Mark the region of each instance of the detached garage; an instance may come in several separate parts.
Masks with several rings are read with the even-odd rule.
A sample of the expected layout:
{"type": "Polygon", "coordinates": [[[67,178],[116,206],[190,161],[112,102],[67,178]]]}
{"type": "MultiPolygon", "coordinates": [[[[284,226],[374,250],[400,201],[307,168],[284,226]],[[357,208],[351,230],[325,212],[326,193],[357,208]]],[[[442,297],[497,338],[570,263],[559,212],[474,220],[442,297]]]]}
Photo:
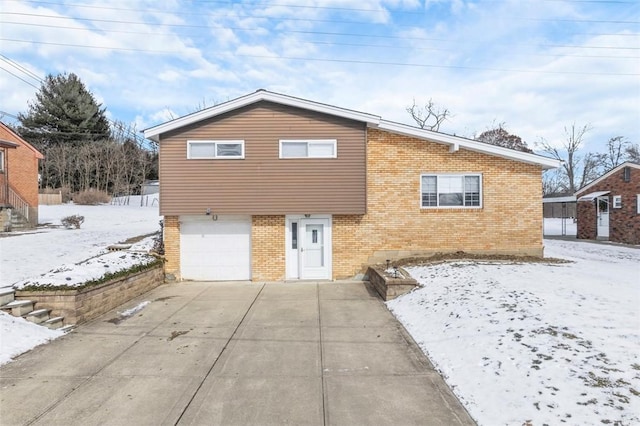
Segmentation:
{"type": "Polygon", "coordinates": [[[251,280],[251,216],[239,215],[199,215],[197,216],[180,216],[180,258],[182,279],[189,280],[206,280],[215,281],[238,280],[251,280]]]}

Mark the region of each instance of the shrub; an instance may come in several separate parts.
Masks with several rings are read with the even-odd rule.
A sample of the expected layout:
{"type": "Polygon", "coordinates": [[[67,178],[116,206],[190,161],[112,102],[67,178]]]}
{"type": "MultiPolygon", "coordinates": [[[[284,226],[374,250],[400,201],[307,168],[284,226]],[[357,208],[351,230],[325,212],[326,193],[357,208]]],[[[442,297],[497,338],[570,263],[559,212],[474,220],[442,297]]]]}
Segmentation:
{"type": "Polygon", "coordinates": [[[75,204],[82,205],[95,205],[107,203],[111,202],[111,198],[106,192],[93,189],[88,190],[79,192],[73,195],[73,200],[75,204]]]}
{"type": "Polygon", "coordinates": [[[70,215],[72,216],[68,216],[61,219],[61,222],[64,227],[69,229],[73,227],[76,229],[80,229],[81,224],[84,222],[84,216],[76,215],[70,215]]]}

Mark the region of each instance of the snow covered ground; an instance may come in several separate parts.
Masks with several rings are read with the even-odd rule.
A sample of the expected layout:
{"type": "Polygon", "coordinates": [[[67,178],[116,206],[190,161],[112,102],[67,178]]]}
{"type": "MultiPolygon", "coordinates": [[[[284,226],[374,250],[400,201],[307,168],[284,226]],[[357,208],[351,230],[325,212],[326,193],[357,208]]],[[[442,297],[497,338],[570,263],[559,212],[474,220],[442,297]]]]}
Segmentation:
{"type": "Polygon", "coordinates": [[[433,362],[473,417],[482,425],[560,424],[614,424],[627,425],[640,423],[640,249],[578,241],[545,240],[545,256],[568,259],[573,263],[531,263],[519,264],[459,261],[429,266],[406,268],[424,286],[387,304],[433,362]]]}
{"type": "Polygon", "coordinates": [[[139,197],[131,197],[130,205],[115,205],[81,206],[72,204],[54,205],[50,206],[44,205],[39,207],[39,220],[41,224],[48,223],[59,226],[61,218],[72,215],[84,216],[85,220],[80,229],[50,228],[39,228],[28,233],[16,233],[9,236],[0,238],[0,288],[10,286],[19,281],[38,276],[66,264],[74,264],[104,252],[107,246],[123,241],[131,237],[148,234],[159,231],[159,217],[157,201],[141,208],[139,197]]]}
{"type": "MultiPolygon", "coordinates": [[[[133,237],[159,232],[159,217],[157,200],[147,199],[142,207],[139,197],[131,197],[128,205],[81,206],[70,204],[39,207],[40,222],[59,226],[61,218],[75,214],[84,216],[85,220],[80,229],[41,227],[34,231],[13,234],[0,238],[0,288],[32,284],[59,285],[72,285],[103,276],[107,271],[112,272],[129,267],[134,264],[148,262],[149,258],[143,254],[152,244],[151,238],[147,238],[133,245],[133,251],[108,252],[107,247],[133,237]]],[[[51,330],[0,311],[0,366],[14,357],[61,335],[61,331],[51,330]]]]}
{"type": "Polygon", "coordinates": [[[558,218],[545,218],[543,225],[543,232],[545,236],[562,236],[564,230],[564,235],[569,236],[577,236],[577,223],[575,223],[573,218],[568,218],[564,219],[558,218]]]}

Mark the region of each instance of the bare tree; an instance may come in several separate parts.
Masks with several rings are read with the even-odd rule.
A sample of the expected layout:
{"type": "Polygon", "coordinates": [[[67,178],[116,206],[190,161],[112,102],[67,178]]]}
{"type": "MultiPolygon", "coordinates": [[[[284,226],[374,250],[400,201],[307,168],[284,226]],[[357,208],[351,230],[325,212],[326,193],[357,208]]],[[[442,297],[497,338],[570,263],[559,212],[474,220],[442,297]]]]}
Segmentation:
{"type": "Polygon", "coordinates": [[[435,131],[439,131],[440,126],[447,118],[451,116],[451,112],[447,108],[442,109],[437,107],[431,98],[422,108],[416,104],[415,97],[411,106],[406,107],[406,110],[416,122],[420,128],[435,131]]]}
{"type": "Polygon", "coordinates": [[[548,170],[544,171],[542,180],[543,184],[543,196],[554,195],[564,195],[566,190],[566,182],[562,173],[558,170],[548,170]]]}
{"type": "Polygon", "coordinates": [[[640,164],[640,146],[637,144],[631,144],[631,143],[626,147],[625,154],[625,161],[634,162],[632,163],[640,164]]]}
{"type": "Polygon", "coordinates": [[[569,127],[564,127],[565,140],[560,147],[552,144],[545,139],[541,139],[536,145],[544,152],[551,155],[555,159],[563,161],[561,168],[565,187],[565,191],[573,194],[578,189],[590,181],[598,177],[602,160],[601,154],[589,153],[584,156],[578,154],[584,142],[585,135],[593,128],[588,124],[581,127],[574,123],[569,127]]]}
{"type": "Polygon", "coordinates": [[[616,167],[624,162],[627,148],[631,146],[630,142],[622,136],[617,136],[609,139],[607,143],[607,152],[603,156],[603,166],[605,170],[610,170],[616,167]]]}

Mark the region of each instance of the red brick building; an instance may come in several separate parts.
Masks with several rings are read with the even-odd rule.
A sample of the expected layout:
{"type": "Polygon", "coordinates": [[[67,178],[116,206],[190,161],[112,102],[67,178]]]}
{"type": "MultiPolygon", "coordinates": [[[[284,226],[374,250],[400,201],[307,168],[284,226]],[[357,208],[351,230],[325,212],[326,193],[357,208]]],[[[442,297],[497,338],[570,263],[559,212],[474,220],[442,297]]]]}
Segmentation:
{"type": "Polygon", "coordinates": [[[629,244],[640,244],[640,164],[627,162],[611,170],[576,192],[577,204],[577,238],[605,240],[629,244]]]}
{"type": "Polygon", "coordinates": [[[44,158],[42,154],[3,123],[0,123],[0,231],[11,229],[11,218],[8,212],[12,213],[14,220],[24,220],[28,226],[36,226],[38,222],[38,161],[44,158]]]}

